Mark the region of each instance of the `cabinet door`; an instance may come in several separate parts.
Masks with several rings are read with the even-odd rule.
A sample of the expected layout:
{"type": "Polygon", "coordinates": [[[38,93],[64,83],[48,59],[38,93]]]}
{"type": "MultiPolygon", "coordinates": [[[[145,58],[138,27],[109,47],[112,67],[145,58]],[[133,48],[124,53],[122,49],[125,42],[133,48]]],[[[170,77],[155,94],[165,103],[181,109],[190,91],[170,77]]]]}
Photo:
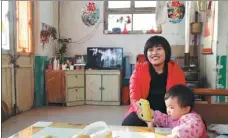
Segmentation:
{"type": "Polygon", "coordinates": [[[46,85],[47,94],[48,102],[51,103],[64,103],[65,101],[65,73],[62,71],[47,70],[45,75],[46,85]]]}
{"type": "Polygon", "coordinates": [[[13,72],[12,67],[8,66],[8,67],[3,65],[5,64],[3,62],[2,69],[1,83],[2,85],[1,84],[2,88],[1,86],[2,94],[2,102],[4,102],[7,106],[9,110],[9,112],[7,113],[11,114],[13,110],[14,100],[14,95],[13,91],[12,87],[13,89],[13,85],[12,70],[13,72]]]}
{"type": "Polygon", "coordinates": [[[84,75],[70,74],[72,75],[67,75],[66,80],[67,78],[67,87],[84,87],[84,75]]]}
{"type": "Polygon", "coordinates": [[[119,101],[120,89],[120,84],[119,75],[103,75],[102,80],[103,78],[102,83],[103,88],[102,91],[102,101],[119,101]]]}
{"type": "Polygon", "coordinates": [[[67,102],[82,101],[84,100],[84,88],[71,88],[67,89],[67,102]]]}
{"type": "Polygon", "coordinates": [[[25,111],[32,108],[33,107],[34,99],[34,61],[34,56],[32,55],[21,55],[17,60],[17,65],[19,65],[19,68],[16,69],[16,81],[17,99],[17,104],[19,111],[25,111]]]}
{"type": "Polygon", "coordinates": [[[86,75],[86,100],[91,101],[101,101],[101,75],[86,75]]]}

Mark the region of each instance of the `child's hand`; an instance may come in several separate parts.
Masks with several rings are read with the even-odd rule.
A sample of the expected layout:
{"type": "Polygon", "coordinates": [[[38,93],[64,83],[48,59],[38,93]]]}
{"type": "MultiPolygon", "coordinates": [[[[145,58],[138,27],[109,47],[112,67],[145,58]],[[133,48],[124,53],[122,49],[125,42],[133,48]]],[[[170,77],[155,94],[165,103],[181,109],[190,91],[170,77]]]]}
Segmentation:
{"type": "Polygon", "coordinates": [[[151,115],[153,119],[154,116],[154,110],[152,109],[150,109],[151,115]]]}
{"type": "Polygon", "coordinates": [[[152,122],[146,122],[148,127],[150,128],[154,127],[154,123],[152,122]]]}
{"type": "Polygon", "coordinates": [[[139,118],[142,119],[140,115],[140,112],[139,101],[136,102],[137,108],[137,112],[136,113],[139,118]]]}
{"type": "Polygon", "coordinates": [[[151,128],[156,126],[156,123],[155,125],[153,118],[151,122],[146,122],[148,127],[151,128]]]}

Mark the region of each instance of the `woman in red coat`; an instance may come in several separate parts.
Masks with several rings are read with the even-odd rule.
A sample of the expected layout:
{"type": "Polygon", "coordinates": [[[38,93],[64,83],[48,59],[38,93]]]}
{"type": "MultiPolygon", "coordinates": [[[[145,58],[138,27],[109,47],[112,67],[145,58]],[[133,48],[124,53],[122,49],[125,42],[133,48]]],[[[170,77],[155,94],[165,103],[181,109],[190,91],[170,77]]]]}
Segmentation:
{"type": "Polygon", "coordinates": [[[137,114],[138,108],[136,102],[141,99],[146,99],[150,102],[150,107],[154,110],[158,110],[166,114],[166,108],[164,100],[164,96],[167,91],[173,86],[177,84],[182,84],[186,85],[184,73],[178,65],[174,61],[170,60],[171,52],[171,48],[169,43],[164,37],[160,36],[151,36],[147,41],[144,48],[144,54],[147,60],[143,63],[136,63],[134,71],[130,79],[130,106],[127,113],[126,112],[125,118],[122,124],[124,126],[148,126],[145,122],[138,118],[137,114]]]}

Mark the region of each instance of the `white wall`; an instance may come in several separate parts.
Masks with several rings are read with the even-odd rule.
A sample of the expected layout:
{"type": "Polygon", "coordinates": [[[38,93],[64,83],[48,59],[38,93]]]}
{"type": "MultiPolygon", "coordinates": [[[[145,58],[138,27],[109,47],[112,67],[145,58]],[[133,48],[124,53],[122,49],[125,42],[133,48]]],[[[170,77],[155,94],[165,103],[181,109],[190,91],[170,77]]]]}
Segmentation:
{"type": "Polygon", "coordinates": [[[228,1],[219,1],[218,4],[219,8],[218,10],[219,14],[218,19],[219,23],[218,21],[218,48],[217,46],[218,51],[218,55],[226,55],[226,54],[228,50],[227,46],[228,42],[227,37],[228,39],[228,26],[227,28],[228,22],[228,17],[227,13],[228,1]]]}
{"type": "Polygon", "coordinates": [[[40,32],[42,28],[41,23],[45,23],[54,27],[58,30],[57,24],[58,25],[57,19],[58,15],[57,6],[58,1],[34,1],[34,17],[35,35],[34,33],[35,39],[35,55],[44,56],[51,56],[54,54],[54,50],[56,43],[50,39],[48,43],[43,46],[40,41],[40,32]]]}
{"type": "MultiPolygon", "coordinates": [[[[212,1],[215,2],[215,14],[214,31],[214,38],[213,42],[212,49],[213,54],[207,55],[200,55],[200,71],[201,77],[205,78],[204,79],[204,83],[205,83],[207,88],[216,88],[216,61],[217,51],[218,53],[217,48],[218,32],[218,22],[221,22],[217,20],[220,15],[220,12],[219,14],[218,9],[221,7],[218,7],[218,2],[212,1]]],[[[212,100],[215,101],[215,99],[212,100]]]]}
{"type": "MultiPolygon", "coordinates": [[[[98,24],[96,27],[86,27],[81,20],[82,9],[89,1],[61,1],[61,6],[60,33],[61,37],[70,37],[76,43],[69,44],[67,52],[67,56],[72,56],[76,54],[86,54],[86,48],[89,47],[99,46],[116,47],[123,47],[125,55],[131,55],[133,59],[136,59],[135,56],[140,53],[143,53],[144,44],[148,38],[153,35],[146,34],[116,35],[118,34],[112,35],[107,35],[103,34],[103,23],[98,24]],[[86,40],[80,43],[78,41],[84,38],[89,35],[90,37],[83,40],[86,40]],[[90,36],[91,32],[93,34],[90,36]]],[[[184,19],[181,23],[177,24],[168,23],[163,26],[163,32],[161,35],[168,39],[171,45],[184,45],[185,43],[184,31],[185,27],[185,23],[184,19]]],[[[95,1],[100,9],[100,21],[103,22],[103,1],[95,1]]]]}
{"type": "MultiPolygon", "coordinates": [[[[219,8],[218,12],[219,12],[218,22],[219,20],[218,25],[218,48],[217,46],[218,51],[217,54],[221,56],[226,55],[227,57],[228,58],[228,26],[227,28],[228,20],[228,16],[227,12],[228,2],[226,1],[219,1],[219,8]]],[[[227,60],[227,87],[228,89],[228,59],[227,60]]]]}

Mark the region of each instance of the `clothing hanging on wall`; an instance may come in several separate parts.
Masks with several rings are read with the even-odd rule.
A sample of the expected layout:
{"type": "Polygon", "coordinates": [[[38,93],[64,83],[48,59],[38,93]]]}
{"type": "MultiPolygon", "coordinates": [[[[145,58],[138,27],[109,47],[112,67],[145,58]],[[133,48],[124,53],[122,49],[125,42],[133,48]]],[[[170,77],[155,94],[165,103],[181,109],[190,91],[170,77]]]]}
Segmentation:
{"type": "Polygon", "coordinates": [[[155,14],[156,12],[156,24],[159,25],[163,24],[168,22],[168,11],[167,6],[168,2],[166,1],[157,1],[156,10],[155,14]]]}

